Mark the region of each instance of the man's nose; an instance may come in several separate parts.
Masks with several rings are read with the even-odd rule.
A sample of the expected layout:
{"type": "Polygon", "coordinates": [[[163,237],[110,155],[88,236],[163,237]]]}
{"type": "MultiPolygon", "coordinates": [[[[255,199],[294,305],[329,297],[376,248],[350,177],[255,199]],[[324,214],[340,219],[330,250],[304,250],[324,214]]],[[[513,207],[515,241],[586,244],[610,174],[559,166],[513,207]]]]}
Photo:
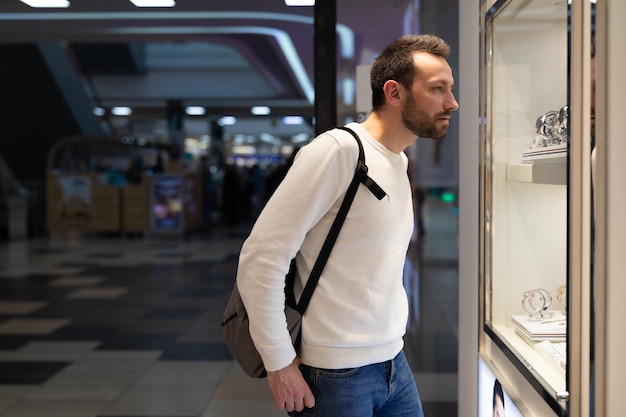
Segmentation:
{"type": "Polygon", "coordinates": [[[458,110],[459,106],[459,105],[455,98],[453,93],[451,91],[449,94],[449,97],[446,103],[446,109],[454,111],[458,110]]]}

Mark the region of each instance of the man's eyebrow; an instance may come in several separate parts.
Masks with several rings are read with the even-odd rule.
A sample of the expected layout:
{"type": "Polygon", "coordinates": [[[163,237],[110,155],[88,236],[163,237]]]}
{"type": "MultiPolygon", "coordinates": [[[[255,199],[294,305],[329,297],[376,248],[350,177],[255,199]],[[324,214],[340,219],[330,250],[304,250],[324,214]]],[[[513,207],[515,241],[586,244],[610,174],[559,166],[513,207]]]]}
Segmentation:
{"type": "Polygon", "coordinates": [[[441,84],[450,85],[454,85],[454,81],[450,80],[447,78],[442,77],[438,77],[430,80],[428,81],[432,84],[440,83],[441,84]]]}
{"type": "Polygon", "coordinates": [[[453,88],[455,85],[453,81],[451,81],[444,79],[438,78],[440,79],[436,79],[429,81],[429,84],[434,85],[442,85],[451,88],[453,88]]]}

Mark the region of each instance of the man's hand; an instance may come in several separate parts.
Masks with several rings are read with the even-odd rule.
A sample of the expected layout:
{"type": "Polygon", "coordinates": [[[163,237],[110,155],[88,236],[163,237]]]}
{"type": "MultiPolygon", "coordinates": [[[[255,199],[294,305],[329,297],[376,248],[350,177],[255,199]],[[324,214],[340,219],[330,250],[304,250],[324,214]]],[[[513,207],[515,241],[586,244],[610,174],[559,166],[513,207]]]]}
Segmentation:
{"type": "Polygon", "coordinates": [[[296,357],[292,363],[286,367],[274,372],[268,372],[268,383],[273,394],[275,401],[276,408],[280,410],[284,409],[289,412],[294,411],[302,411],[304,407],[311,408],[315,405],[315,400],[312,392],[303,377],[299,368],[300,362],[300,358],[296,357]]]}

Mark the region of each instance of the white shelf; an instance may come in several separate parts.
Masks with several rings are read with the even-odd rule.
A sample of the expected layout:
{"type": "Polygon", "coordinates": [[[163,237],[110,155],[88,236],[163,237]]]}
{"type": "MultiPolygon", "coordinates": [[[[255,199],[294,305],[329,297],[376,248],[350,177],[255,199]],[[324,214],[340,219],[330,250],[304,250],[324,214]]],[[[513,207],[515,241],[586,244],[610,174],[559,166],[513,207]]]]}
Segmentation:
{"type": "Polygon", "coordinates": [[[567,163],[564,161],[554,163],[526,164],[524,163],[507,165],[507,171],[506,173],[508,181],[539,184],[567,185],[567,163]]]}
{"type": "Polygon", "coordinates": [[[494,328],[510,345],[518,354],[518,356],[524,359],[529,369],[535,370],[545,381],[548,384],[555,394],[566,390],[565,381],[565,369],[557,369],[545,355],[540,353],[533,343],[532,347],[528,342],[518,335],[514,328],[509,327],[502,325],[495,325],[494,328]]]}

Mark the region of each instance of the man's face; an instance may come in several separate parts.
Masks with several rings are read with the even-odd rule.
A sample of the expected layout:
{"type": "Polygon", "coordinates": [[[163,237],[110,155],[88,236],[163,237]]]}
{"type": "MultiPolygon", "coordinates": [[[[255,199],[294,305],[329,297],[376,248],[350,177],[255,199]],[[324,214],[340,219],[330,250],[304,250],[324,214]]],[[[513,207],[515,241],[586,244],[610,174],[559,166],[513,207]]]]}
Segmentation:
{"type": "Polygon", "coordinates": [[[445,59],[428,53],[417,53],[414,57],[415,64],[419,69],[418,74],[415,78],[402,109],[402,121],[405,127],[417,136],[438,139],[444,138],[447,133],[452,112],[458,109],[458,104],[452,92],[454,81],[450,67],[445,59]]]}

